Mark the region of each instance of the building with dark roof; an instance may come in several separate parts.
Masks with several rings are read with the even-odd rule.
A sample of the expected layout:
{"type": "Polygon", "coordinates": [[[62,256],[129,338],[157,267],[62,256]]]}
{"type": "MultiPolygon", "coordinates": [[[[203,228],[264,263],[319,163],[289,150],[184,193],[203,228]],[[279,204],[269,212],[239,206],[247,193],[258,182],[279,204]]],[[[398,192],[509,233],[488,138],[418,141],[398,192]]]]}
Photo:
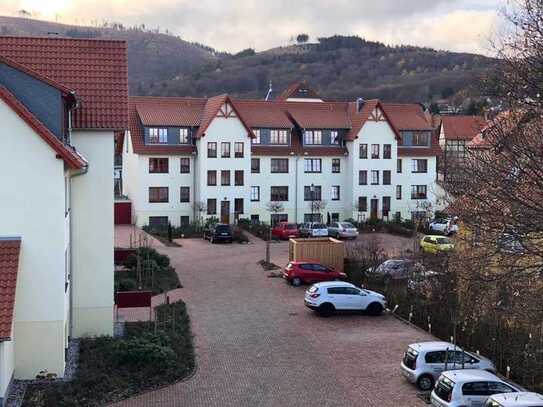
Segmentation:
{"type": "Polygon", "coordinates": [[[249,218],[255,221],[286,220],[299,223],[316,219],[338,220],[421,216],[436,204],[435,190],[437,158],[441,153],[438,140],[421,105],[386,103],[376,100],[349,102],[325,101],[304,83],[291,85],[278,99],[269,101],[238,99],[224,95],[208,98],[131,97],[129,103],[130,127],[123,144],[123,189],[134,203],[134,215],[139,225],[169,223],[176,225],[188,223],[198,218],[215,216],[225,223],[241,218],[249,218]],[[284,210],[272,215],[266,210],[268,202],[281,202],[284,210]],[[321,202],[319,212],[313,210],[315,201],[321,202]]]}

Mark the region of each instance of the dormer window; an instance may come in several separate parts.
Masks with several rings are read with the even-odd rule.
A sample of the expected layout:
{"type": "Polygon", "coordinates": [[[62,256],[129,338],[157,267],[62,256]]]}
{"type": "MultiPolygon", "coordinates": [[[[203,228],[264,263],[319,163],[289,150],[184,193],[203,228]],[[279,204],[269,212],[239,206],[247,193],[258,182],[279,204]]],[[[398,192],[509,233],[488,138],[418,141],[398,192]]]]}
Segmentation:
{"type": "Polygon", "coordinates": [[[179,129],[179,143],[182,144],[188,144],[189,142],[189,129],[187,128],[183,128],[179,129]]]}
{"type": "Polygon", "coordinates": [[[307,145],[321,145],[322,143],[322,131],[318,130],[306,130],[304,133],[304,144],[307,145]]]}
{"type": "Polygon", "coordinates": [[[270,135],[270,144],[284,144],[282,145],[288,144],[288,135],[287,130],[271,130],[270,135]]]}
{"type": "Polygon", "coordinates": [[[168,133],[166,128],[149,128],[149,142],[157,144],[168,143],[168,133]]]}
{"type": "Polygon", "coordinates": [[[259,144],[261,143],[260,136],[260,129],[253,129],[253,132],[255,136],[256,137],[252,139],[252,143],[255,144],[259,144]]]}
{"type": "Polygon", "coordinates": [[[334,145],[339,145],[339,135],[338,131],[333,131],[335,130],[331,131],[331,144],[334,145]]]}
{"type": "Polygon", "coordinates": [[[402,131],[402,145],[409,147],[429,147],[431,139],[431,131],[402,131]]]}

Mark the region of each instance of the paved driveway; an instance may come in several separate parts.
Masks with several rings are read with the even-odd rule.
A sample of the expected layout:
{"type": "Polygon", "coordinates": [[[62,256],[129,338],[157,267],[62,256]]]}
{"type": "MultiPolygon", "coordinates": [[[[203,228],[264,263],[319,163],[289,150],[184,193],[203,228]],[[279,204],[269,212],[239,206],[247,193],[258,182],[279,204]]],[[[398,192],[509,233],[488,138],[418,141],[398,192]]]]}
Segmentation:
{"type": "MultiPolygon", "coordinates": [[[[188,406],[192,407],[235,406],[373,406],[377,407],[420,406],[425,404],[416,397],[415,388],[408,384],[399,376],[398,365],[407,343],[430,338],[426,334],[409,327],[390,316],[376,318],[360,315],[342,315],[324,319],[307,310],[303,304],[304,287],[296,288],[286,285],[281,279],[269,277],[255,262],[264,257],[264,243],[258,240],[247,245],[212,245],[202,240],[182,240],[183,247],[158,247],[159,251],[170,256],[183,284],[182,295],[188,304],[196,341],[199,368],[195,376],[187,381],[119,403],[118,406],[188,406]]],[[[286,263],[287,247],[285,243],[272,244],[273,260],[278,264],[286,263]]]]}

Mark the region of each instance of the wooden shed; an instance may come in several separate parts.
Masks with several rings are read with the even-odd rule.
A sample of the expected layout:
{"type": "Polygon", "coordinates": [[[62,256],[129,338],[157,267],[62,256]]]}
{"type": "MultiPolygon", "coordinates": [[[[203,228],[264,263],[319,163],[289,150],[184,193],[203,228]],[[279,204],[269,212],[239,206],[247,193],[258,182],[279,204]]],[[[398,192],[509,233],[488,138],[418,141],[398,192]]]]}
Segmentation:
{"type": "Polygon", "coordinates": [[[289,239],[289,261],[315,261],[341,272],[344,270],[344,261],[345,253],[344,242],[330,237],[324,238],[294,239],[289,239]]]}

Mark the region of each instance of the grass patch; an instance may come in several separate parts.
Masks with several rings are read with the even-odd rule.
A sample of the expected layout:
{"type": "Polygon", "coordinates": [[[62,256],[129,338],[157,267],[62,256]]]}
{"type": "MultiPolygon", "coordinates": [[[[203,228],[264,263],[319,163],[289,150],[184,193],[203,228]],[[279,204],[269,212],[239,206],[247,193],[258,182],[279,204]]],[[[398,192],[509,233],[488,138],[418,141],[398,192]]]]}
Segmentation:
{"type": "Polygon", "coordinates": [[[177,382],[191,374],[195,367],[195,358],[189,318],[183,301],[162,305],[156,308],[158,322],[155,329],[155,322],[147,322],[127,323],[127,334],[125,338],[100,337],[95,339],[81,339],[79,365],[73,381],[29,385],[22,406],[29,407],[94,407],[128,398],[139,393],[177,382]]]}

